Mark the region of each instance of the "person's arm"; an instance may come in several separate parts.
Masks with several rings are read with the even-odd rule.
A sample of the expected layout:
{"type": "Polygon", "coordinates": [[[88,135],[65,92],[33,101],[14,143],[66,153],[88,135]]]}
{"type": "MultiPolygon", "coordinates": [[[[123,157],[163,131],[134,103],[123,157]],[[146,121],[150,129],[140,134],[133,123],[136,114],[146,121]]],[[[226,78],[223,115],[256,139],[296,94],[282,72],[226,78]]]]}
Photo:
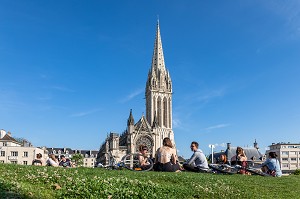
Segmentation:
{"type": "Polygon", "coordinates": [[[58,162],[55,161],[50,158],[49,157],[49,162],[51,166],[58,167],[58,162]]]}
{"type": "Polygon", "coordinates": [[[157,149],[155,156],[155,164],[158,163],[158,157],[159,149],[157,149]]]}
{"type": "Polygon", "coordinates": [[[186,164],[191,165],[195,160],[197,158],[196,153],[195,151],[194,153],[186,164]]]}

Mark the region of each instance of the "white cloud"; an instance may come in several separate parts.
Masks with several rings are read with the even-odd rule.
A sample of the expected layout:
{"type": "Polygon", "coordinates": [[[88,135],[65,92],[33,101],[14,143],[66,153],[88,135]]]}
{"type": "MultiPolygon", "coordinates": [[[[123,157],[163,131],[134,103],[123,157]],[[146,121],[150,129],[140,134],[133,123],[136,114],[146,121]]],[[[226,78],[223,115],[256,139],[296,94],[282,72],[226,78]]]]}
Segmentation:
{"type": "Polygon", "coordinates": [[[64,92],[76,92],[74,90],[61,86],[52,86],[51,88],[55,90],[61,91],[64,92]]]}
{"type": "Polygon", "coordinates": [[[72,114],[69,116],[74,117],[81,117],[95,113],[100,111],[102,109],[92,109],[94,110],[85,111],[77,113],[72,114]]]}
{"type": "Polygon", "coordinates": [[[178,119],[173,118],[172,124],[173,126],[173,128],[177,128],[181,126],[181,121],[178,119]]]}
{"type": "Polygon", "coordinates": [[[121,103],[124,103],[132,99],[140,94],[145,90],[143,89],[140,89],[136,90],[131,93],[124,98],[125,99],[120,100],[121,103]]]}
{"type": "Polygon", "coordinates": [[[219,124],[217,125],[211,126],[204,129],[205,130],[211,130],[215,129],[224,128],[230,126],[230,124],[219,124]]]}
{"type": "Polygon", "coordinates": [[[208,93],[204,95],[198,97],[197,100],[202,101],[208,102],[210,100],[217,97],[221,97],[225,95],[225,89],[218,89],[220,90],[215,90],[211,91],[208,93]]]}

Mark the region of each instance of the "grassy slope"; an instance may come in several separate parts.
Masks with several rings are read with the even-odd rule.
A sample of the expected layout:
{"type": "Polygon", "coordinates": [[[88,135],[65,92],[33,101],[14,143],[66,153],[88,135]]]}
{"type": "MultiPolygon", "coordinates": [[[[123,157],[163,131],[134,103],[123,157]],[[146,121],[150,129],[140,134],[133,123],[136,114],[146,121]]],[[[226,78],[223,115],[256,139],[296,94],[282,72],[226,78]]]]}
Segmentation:
{"type": "Polygon", "coordinates": [[[181,172],[183,173],[134,172],[126,170],[118,171],[109,171],[102,169],[90,169],[86,168],[70,169],[46,167],[22,166],[18,165],[0,164],[0,198],[101,198],[288,198],[299,198],[300,192],[300,176],[290,176],[278,178],[255,176],[207,174],[181,172]]]}

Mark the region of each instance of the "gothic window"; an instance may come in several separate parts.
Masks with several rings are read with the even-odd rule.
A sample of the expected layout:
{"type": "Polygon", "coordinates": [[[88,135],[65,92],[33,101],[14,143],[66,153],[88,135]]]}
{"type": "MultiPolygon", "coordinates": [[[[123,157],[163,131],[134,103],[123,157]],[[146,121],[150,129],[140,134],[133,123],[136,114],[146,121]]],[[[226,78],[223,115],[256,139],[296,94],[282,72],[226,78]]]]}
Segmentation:
{"type": "Polygon", "coordinates": [[[163,103],[163,115],[164,113],[163,121],[163,125],[166,127],[168,127],[168,121],[167,123],[168,115],[167,100],[168,99],[164,98],[163,103]]]}
{"type": "Polygon", "coordinates": [[[171,114],[172,116],[171,109],[171,99],[169,99],[168,102],[168,114],[169,112],[168,117],[169,126],[167,127],[171,128],[172,126],[171,122],[172,124],[171,114]]]}
{"type": "Polygon", "coordinates": [[[153,151],[152,152],[153,145],[153,141],[150,137],[146,136],[142,136],[138,138],[135,145],[136,147],[136,152],[139,152],[139,147],[140,145],[144,145],[147,146],[149,153],[151,153],[152,155],[153,151]]]}
{"type": "Polygon", "coordinates": [[[158,112],[157,110],[158,125],[160,128],[162,126],[161,122],[163,122],[161,120],[162,116],[162,112],[161,108],[162,110],[161,103],[161,98],[159,97],[157,101],[157,108],[158,112]]]}

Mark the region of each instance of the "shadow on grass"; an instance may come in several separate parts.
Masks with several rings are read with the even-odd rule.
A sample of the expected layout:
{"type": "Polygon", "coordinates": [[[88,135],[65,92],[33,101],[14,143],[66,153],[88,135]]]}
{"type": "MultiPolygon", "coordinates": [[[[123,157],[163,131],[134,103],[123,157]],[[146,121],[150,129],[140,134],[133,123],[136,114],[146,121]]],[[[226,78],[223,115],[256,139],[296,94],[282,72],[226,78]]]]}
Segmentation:
{"type": "Polygon", "coordinates": [[[12,186],[4,183],[2,182],[0,182],[0,199],[36,199],[35,197],[24,194],[17,193],[11,190],[12,186]]]}

